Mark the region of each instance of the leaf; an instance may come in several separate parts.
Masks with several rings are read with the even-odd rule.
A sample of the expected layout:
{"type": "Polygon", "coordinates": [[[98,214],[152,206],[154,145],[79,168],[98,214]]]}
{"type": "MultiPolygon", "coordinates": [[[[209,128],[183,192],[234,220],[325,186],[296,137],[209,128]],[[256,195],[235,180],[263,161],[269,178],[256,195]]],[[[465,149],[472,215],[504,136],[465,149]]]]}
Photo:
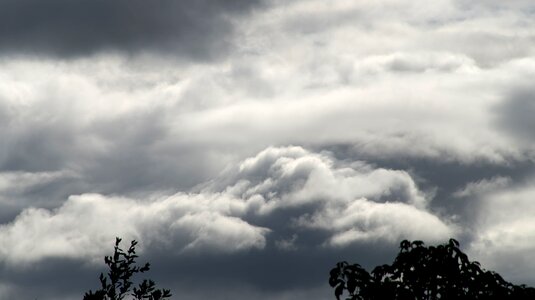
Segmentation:
{"type": "Polygon", "coordinates": [[[340,300],[340,296],[342,295],[344,288],[345,287],[344,284],[340,284],[342,285],[337,286],[335,290],[335,295],[338,300],[340,300]]]}
{"type": "MultiPolygon", "coordinates": [[[[107,277],[101,272],[99,279],[101,283],[102,289],[95,292],[90,291],[85,294],[84,300],[122,300],[129,294],[133,283],[131,278],[135,273],[148,271],[151,265],[148,263],[141,267],[136,265],[136,258],[139,258],[135,253],[135,249],[137,241],[132,241],[129,249],[125,253],[120,247],[121,238],[116,238],[116,242],[114,248],[114,252],[112,256],[105,256],[104,260],[109,269],[107,277]],[[107,282],[109,278],[110,283],[107,282]]],[[[154,281],[150,280],[144,280],[139,286],[139,288],[134,288],[131,295],[138,299],[150,299],[154,300],[167,298],[171,296],[170,290],[156,290],[154,281]]]]}
{"type": "Polygon", "coordinates": [[[498,299],[503,300],[520,299],[535,299],[535,289],[515,285],[504,280],[498,273],[483,270],[478,261],[470,262],[467,255],[459,249],[459,242],[451,238],[448,243],[436,246],[430,246],[426,247],[422,241],[416,241],[410,242],[405,240],[400,243],[401,250],[391,265],[387,264],[375,267],[372,272],[373,277],[364,269],[357,264],[350,265],[346,262],[337,263],[337,267],[331,270],[329,282],[335,290],[335,295],[338,300],[345,289],[349,294],[348,299],[359,299],[363,300],[380,299],[475,299],[498,299]]]}
{"type": "Polygon", "coordinates": [[[453,247],[459,247],[460,245],[458,241],[452,238],[449,241],[449,245],[453,247]]]}

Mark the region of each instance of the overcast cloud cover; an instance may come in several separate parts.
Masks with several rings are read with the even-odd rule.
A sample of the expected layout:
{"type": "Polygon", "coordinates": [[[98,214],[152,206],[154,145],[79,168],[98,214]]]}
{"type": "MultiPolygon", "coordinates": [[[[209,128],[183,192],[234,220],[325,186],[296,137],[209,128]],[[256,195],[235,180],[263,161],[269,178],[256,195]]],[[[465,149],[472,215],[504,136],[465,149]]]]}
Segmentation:
{"type": "Polygon", "coordinates": [[[341,259],[360,263],[368,268],[392,261],[401,239],[420,239],[430,244],[457,237],[470,257],[516,283],[535,284],[535,201],[534,143],[535,7],[532,1],[398,0],[354,1],[293,0],[233,1],[166,1],[0,0],[0,299],[80,299],[85,291],[98,287],[98,274],[104,270],[103,256],[111,252],[115,236],[140,240],[141,257],[154,265],[149,275],[161,286],[171,288],[176,299],[327,299],[334,296],[327,284],[328,270],[341,259]]]}

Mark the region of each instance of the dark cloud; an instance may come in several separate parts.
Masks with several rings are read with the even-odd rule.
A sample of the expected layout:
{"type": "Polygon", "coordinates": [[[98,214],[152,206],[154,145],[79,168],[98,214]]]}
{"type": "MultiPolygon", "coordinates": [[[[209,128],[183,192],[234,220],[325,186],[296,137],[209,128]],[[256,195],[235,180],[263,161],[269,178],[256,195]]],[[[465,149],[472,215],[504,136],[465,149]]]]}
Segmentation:
{"type": "Polygon", "coordinates": [[[156,191],[169,191],[186,190],[204,180],[208,174],[222,167],[221,164],[213,164],[207,149],[185,143],[178,135],[171,136],[164,122],[166,113],[160,109],[129,113],[119,116],[110,117],[98,116],[93,121],[83,125],[67,116],[74,111],[63,114],[48,113],[45,106],[37,106],[27,114],[34,116],[42,114],[41,117],[30,118],[16,110],[4,113],[6,126],[0,128],[3,144],[0,154],[0,184],[5,183],[0,188],[0,221],[5,222],[11,220],[25,207],[31,206],[35,207],[54,208],[59,206],[71,195],[86,193],[119,194],[125,195],[140,194],[146,195],[156,191]]]}
{"type": "Polygon", "coordinates": [[[500,104],[494,107],[494,111],[496,123],[499,129],[503,130],[511,136],[515,137],[520,143],[529,145],[532,143],[533,133],[535,130],[535,98],[533,88],[518,88],[508,94],[500,104]]]}
{"type": "Polygon", "coordinates": [[[11,53],[47,54],[69,57],[90,54],[100,51],[117,50],[132,53],[156,50],[163,53],[197,59],[206,59],[215,58],[229,50],[231,44],[233,29],[232,19],[247,12],[261,1],[240,0],[224,1],[214,0],[190,1],[100,0],[54,0],[45,2],[37,0],[1,0],[0,5],[0,51],[11,53]]]}
{"type": "Polygon", "coordinates": [[[256,12],[262,1],[69,0],[0,0],[0,83],[0,298],[79,299],[85,290],[98,287],[98,274],[105,269],[101,257],[111,251],[115,235],[141,240],[141,258],[153,264],[150,276],[181,299],[327,299],[333,296],[326,282],[329,269],[339,260],[357,262],[368,268],[391,261],[402,238],[418,238],[430,243],[458,234],[464,248],[475,242],[484,250],[488,239],[496,244],[481,257],[507,265],[514,256],[515,266],[534,249],[501,254],[501,228],[510,229],[516,240],[533,241],[530,231],[513,225],[517,215],[530,224],[535,209],[531,205],[533,183],[525,181],[534,170],[526,152],[532,149],[533,113],[530,89],[509,94],[492,112],[487,107],[504,86],[521,78],[533,68],[528,20],[512,10],[503,16],[489,8],[479,17],[476,10],[460,10],[448,0],[433,7],[395,1],[357,2],[287,1],[256,12]],[[36,54],[38,58],[14,57],[5,54],[36,54]],[[520,206],[507,203],[521,197],[520,206]],[[88,56],[109,51],[116,55],[88,56]],[[226,54],[229,59],[207,62],[226,54]],[[482,215],[502,220],[498,224],[482,215]],[[230,52],[239,45],[239,55],[230,52]],[[169,55],[189,61],[170,59],[169,55]]]}
{"type": "MultiPolygon", "coordinates": [[[[337,261],[345,259],[357,261],[368,268],[390,260],[396,250],[396,243],[403,237],[417,236],[435,241],[447,238],[452,232],[443,222],[425,210],[422,197],[406,172],[374,168],[362,162],[350,165],[333,161],[327,154],[312,153],[300,147],[271,147],[248,159],[202,187],[199,192],[185,193],[161,197],[155,196],[149,201],[89,194],[71,197],[60,207],[54,210],[28,209],[14,220],[0,228],[0,243],[5,245],[0,251],[4,266],[13,266],[23,274],[28,268],[37,269],[26,282],[22,275],[9,280],[15,285],[40,290],[43,283],[31,284],[57,265],[60,278],[74,272],[68,266],[71,260],[79,259],[86,262],[83,277],[94,268],[94,262],[112,247],[103,241],[112,241],[114,235],[139,238],[143,243],[142,253],[144,258],[154,263],[154,278],[170,287],[191,286],[204,282],[203,287],[217,289],[241,284],[266,294],[283,291],[306,290],[325,285],[328,272],[337,261]],[[31,248],[28,243],[37,243],[39,247],[31,248]],[[65,248],[55,246],[63,244],[71,245],[65,248]],[[20,234],[27,238],[18,241],[20,234]],[[72,236],[81,237],[73,241],[72,236]]],[[[53,292],[61,289],[50,284],[45,284],[53,292]]],[[[81,288],[80,280],[72,285],[81,288]]]]}
{"type": "MultiPolygon", "coordinates": [[[[247,292],[254,292],[273,297],[277,294],[319,289],[322,295],[332,296],[331,290],[327,284],[328,271],[339,261],[346,260],[359,263],[369,270],[376,265],[392,261],[398,249],[387,243],[380,242],[372,244],[361,244],[339,249],[311,248],[290,252],[269,248],[262,251],[254,251],[225,255],[218,254],[200,255],[193,254],[185,255],[175,255],[167,248],[152,249],[148,252],[140,252],[139,262],[151,262],[151,270],[144,276],[135,277],[139,279],[144,277],[154,279],[160,287],[172,288],[175,299],[198,299],[190,293],[217,293],[216,299],[248,299],[247,292]]],[[[86,290],[99,288],[98,274],[107,270],[104,264],[88,264],[83,261],[64,258],[52,258],[33,264],[25,269],[11,268],[4,265],[0,268],[0,278],[4,284],[12,286],[12,290],[5,295],[17,295],[26,299],[69,299],[80,298],[86,290]]],[[[107,252],[113,251],[111,244],[107,252]]],[[[315,295],[312,299],[321,299],[315,295]]]]}
{"type": "MultiPolygon", "coordinates": [[[[169,281],[169,285],[193,285],[197,282],[206,282],[206,286],[216,287],[237,285],[248,286],[270,293],[290,290],[311,289],[322,286],[328,290],[326,278],[328,272],[338,261],[345,260],[358,262],[368,269],[372,269],[375,265],[391,261],[398,250],[389,243],[380,242],[373,244],[358,244],[345,248],[332,249],[312,247],[301,249],[297,251],[281,251],[272,245],[261,251],[255,251],[230,255],[180,256],[170,257],[161,251],[152,252],[150,259],[154,261],[162,280],[169,281]]],[[[176,291],[178,296],[181,291],[176,291]]]]}
{"type": "Polygon", "coordinates": [[[66,258],[53,258],[38,264],[34,264],[23,269],[14,268],[4,265],[0,269],[0,280],[8,286],[7,292],[2,296],[20,297],[26,299],[81,299],[84,292],[90,289],[94,289],[98,287],[98,274],[105,271],[103,262],[101,268],[94,268],[89,266],[78,260],[74,260],[66,258]]]}
{"type": "MultiPolygon", "coordinates": [[[[97,237],[103,234],[111,238],[110,234],[94,230],[100,224],[97,220],[113,218],[106,228],[125,234],[150,240],[157,236],[173,237],[173,244],[178,252],[216,251],[231,252],[254,248],[263,249],[269,244],[276,245],[282,241],[294,241],[296,247],[340,247],[362,241],[379,240],[396,241],[401,237],[419,236],[433,240],[449,237],[454,231],[448,224],[426,211],[427,199],[418,189],[408,173],[396,170],[373,168],[362,163],[351,166],[334,166],[333,160],[327,156],[310,152],[300,147],[271,148],[243,161],[236,170],[231,170],[216,178],[198,192],[164,195],[160,192],[150,196],[150,201],[94,194],[72,196],[58,208],[51,211],[44,209],[28,209],[13,221],[0,229],[0,240],[16,240],[16,234],[11,228],[18,228],[17,233],[32,236],[37,234],[44,244],[62,243],[63,239],[73,234],[73,227],[60,225],[85,218],[85,222],[76,226],[88,236],[72,245],[81,252],[74,254],[71,250],[47,248],[26,252],[26,256],[21,256],[14,250],[22,245],[23,240],[12,245],[14,252],[5,247],[6,260],[16,263],[26,263],[57,255],[93,257],[100,252],[82,250],[92,240],[105,240],[97,237]],[[29,229],[35,227],[47,230],[41,234],[29,229]],[[144,215],[143,219],[137,219],[142,210],[144,215]],[[435,226],[432,231],[426,230],[430,226],[435,226]],[[147,237],[147,230],[154,231],[147,237]],[[410,217],[412,222],[407,221],[406,217],[410,217]]],[[[57,178],[62,174],[29,174],[7,176],[7,184],[15,182],[19,178],[28,183],[18,189],[26,193],[57,178]]]]}

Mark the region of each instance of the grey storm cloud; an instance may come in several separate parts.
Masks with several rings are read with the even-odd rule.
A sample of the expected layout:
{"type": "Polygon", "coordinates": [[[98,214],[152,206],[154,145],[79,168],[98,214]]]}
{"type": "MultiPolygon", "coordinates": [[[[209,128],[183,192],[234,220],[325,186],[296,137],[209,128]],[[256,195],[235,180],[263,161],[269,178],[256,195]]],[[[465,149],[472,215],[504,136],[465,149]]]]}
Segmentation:
{"type": "Polygon", "coordinates": [[[372,242],[377,245],[394,244],[402,238],[422,238],[429,241],[439,241],[455,235],[456,227],[426,208],[429,198],[419,190],[408,173],[398,170],[376,168],[359,161],[352,164],[337,163],[326,153],[314,153],[299,147],[271,147],[247,159],[201,187],[195,192],[170,195],[153,195],[147,199],[89,194],[72,196],[57,209],[27,208],[12,221],[0,227],[0,262],[6,268],[23,269],[37,265],[48,265],[50,260],[63,259],[66,264],[71,260],[83,262],[90,270],[99,263],[115,235],[143,241],[142,253],[159,264],[173,266],[172,270],[164,266],[162,272],[168,274],[168,280],[177,285],[193,280],[209,279],[215,286],[224,284],[227,279],[232,283],[243,282],[257,288],[273,291],[322,285],[325,270],[333,263],[332,254],[348,255],[350,249],[373,261],[384,255],[371,248],[359,248],[364,244],[372,242]],[[261,272],[251,273],[251,268],[262,268],[261,272]],[[311,276],[299,277],[304,270],[311,276]]]}
{"type": "Polygon", "coordinates": [[[533,117],[535,113],[535,98],[533,88],[519,87],[509,92],[504,98],[502,102],[497,105],[494,109],[496,124],[498,128],[506,132],[517,139],[520,143],[529,145],[532,143],[531,139],[535,130],[535,118],[533,117]]]}
{"type": "Polygon", "coordinates": [[[534,251],[533,160],[533,113],[531,80],[535,71],[532,1],[489,1],[439,0],[430,5],[426,0],[329,1],[319,0],[267,1],[205,1],[0,0],[0,298],[72,300],[98,285],[97,275],[103,270],[102,256],[111,252],[115,236],[140,240],[141,259],[152,263],[151,277],[182,299],[327,299],[333,296],[326,282],[328,270],[339,260],[355,261],[368,268],[387,262],[395,256],[397,243],[404,238],[425,240],[429,244],[455,236],[474,259],[521,283],[533,282],[533,265],[522,261],[534,251]]]}
{"type": "MultiPolygon", "coordinates": [[[[286,244],[281,250],[291,250],[290,245],[301,237],[288,233],[316,231],[325,232],[324,239],[315,240],[316,246],[339,247],[361,241],[376,240],[396,241],[404,237],[418,237],[440,240],[454,234],[455,229],[426,209],[429,199],[418,188],[408,173],[390,169],[375,169],[363,163],[337,168],[328,156],[312,153],[300,147],[267,148],[241,163],[233,180],[222,188],[217,179],[208,183],[200,192],[180,193],[169,196],[153,196],[145,201],[130,198],[88,194],[73,196],[55,210],[28,208],[8,225],[0,228],[1,259],[9,264],[27,264],[49,257],[63,256],[77,258],[98,259],[106,244],[100,244],[90,247],[92,243],[106,241],[117,234],[149,241],[158,237],[173,237],[175,252],[206,251],[232,252],[253,248],[264,249],[268,238],[275,239],[277,245],[286,244]],[[285,215],[286,221],[280,224],[277,214],[285,215]],[[31,248],[25,243],[39,243],[41,247],[31,248]],[[288,236],[275,231],[275,227],[281,227],[288,236]],[[18,235],[25,235],[28,239],[17,241],[18,235]],[[69,247],[56,247],[52,245],[65,245],[69,247]],[[105,225],[99,220],[107,220],[105,225]]],[[[221,176],[225,180],[233,175],[226,173],[221,176]]]]}
{"type": "Polygon", "coordinates": [[[50,1],[28,0],[1,0],[0,5],[0,52],[20,54],[48,54],[61,57],[69,57],[90,54],[100,51],[112,51],[116,50],[128,53],[134,53],[153,50],[173,55],[202,60],[215,58],[227,52],[232,43],[233,26],[232,19],[249,11],[261,2],[240,0],[224,1],[213,0],[199,1],[175,1],[115,0],[111,1],[101,0],[88,1],[82,0],[54,0],[50,1]]]}

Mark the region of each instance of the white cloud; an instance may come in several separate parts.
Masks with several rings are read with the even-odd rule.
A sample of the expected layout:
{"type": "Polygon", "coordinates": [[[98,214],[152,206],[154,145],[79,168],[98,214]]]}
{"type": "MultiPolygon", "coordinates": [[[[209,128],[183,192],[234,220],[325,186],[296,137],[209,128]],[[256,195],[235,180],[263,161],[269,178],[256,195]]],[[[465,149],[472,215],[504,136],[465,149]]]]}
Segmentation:
{"type": "MultiPolygon", "coordinates": [[[[512,165],[534,159],[535,148],[530,140],[529,88],[521,100],[514,100],[520,87],[531,87],[535,71],[532,5],[531,1],[438,1],[429,6],[424,0],[338,1],[275,1],[252,12],[251,16],[234,20],[236,48],[225,59],[203,64],[159,58],[153,54],[125,57],[109,54],[66,60],[7,57],[0,59],[0,205],[6,219],[16,210],[31,206],[0,228],[0,255],[10,263],[27,263],[50,257],[100,258],[116,235],[141,239],[144,245],[174,248],[175,253],[213,249],[229,252],[263,248],[271,242],[280,249],[299,250],[302,231],[321,232],[328,237],[317,246],[340,247],[379,239],[394,242],[405,237],[434,241],[457,234],[456,226],[430,208],[431,195],[423,194],[407,171],[378,168],[363,162],[346,163],[333,160],[328,153],[312,153],[299,147],[267,147],[271,145],[307,145],[316,149],[335,144],[352,145],[352,154],[364,160],[424,159],[444,163],[512,165]],[[284,213],[289,224],[270,224],[271,218],[284,213]],[[228,165],[239,165],[218,177],[214,175],[228,165]],[[198,184],[194,192],[178,193],[198,184]]],[[[513,188],[512,178],[496,176],[467,184],[452,196],[471,199],[480,209],[471,223],[477,236],[470,249],[487,263],[514,272],[505,262],[510,259],[525,279],[527,264],[518,258],[533,250],[531,188],[513,188]]]]}
{"type": "MultiPolygon", "coordinates": [[[[49,257],[68,257],[94,260],[99,258],[115,236],[141,240],[146,245],[170,247],[177,254],[190,251],[214,251],[227,253],[249,249],[263,249],[277,224],[269,219],[278,212],[285,211],[290,212],[290,218],[284,227],[288,230],[328,231],[331,237],[321,245],[341,246],[369,240],[384,240],[395,243],[401,238],[445,239],[455,234],[454,227],[427,210],[427,196],[419,190],[410,176],[402,171],[374,168],[361,162],[339,167],[327,154],[316,154],[299,147],[267,148],[254,157],[245,160],[236,168],[230,170],[206,185],[197,193],[156,196],[144,201],[129,198],[87,194],[70,197],[60,208],[53,210],[27,208],[13,222],[0,226],[0,257],[11,264],[29,263],[49,257]],[[255,225],[263,219],[263,226],[255,225]]],[[[275,241],[279,248],[290,249],[298,248],[299,237],[295,234],[292,239],[275,241]]]]}
{"type": "Polygon", "coordinates": [[[27,264],[50,257],[64,257],[89,259],[93,261],[100,261],[102,255],[106,253],[115,236],[120,236],[126,239],[141,239],[143,246],[155,241],[166,244],[176,253],[183,251],[215,251],[232,252],[252,248],[264,248],[267,229],[253,226],[238,218],[231,216],[229,210],[225,211],[231,203],[224,202],[226,207],[216,207],[223,199],[212,200],[206,199],[201,195],[191,196],[180,194],[148,202],[143,202],[131,199],[115,197],[106,197],[95,193],[70,197],[58,210],[50,210],[30,208],[23,211],[13,222],[0,226],[0,253],[3,260],[13,264],[27,264]]]}
{"type": "MultiPolygon", "coordinates": [[[[341,15],[369,13],[369,4],[346,2],[333,4],[298,2],[269,10],[260,10],[238,28],[241,50],[223,62],[202,66],[158,60],[152,57],[125,58],[107,55],[69,61],[11,59],[0,61],[0,121],[5,150],[0,153],[0,165],[7,169],[28,172],[58,171],[75,173],[79,182],[71,192],[127,193],[133,190],[182,190],[212,177],[226,165],[271,145],[314,145],[347,144],[354,145],[355,152],[370,159],[424,158],[449,162],[506,164],[533,156],[533,146],[513,138],[506,132],[496,129],[494,108],[512,87],[533,75],[535,64],[531,58],[508,60],[491,68],[482,68],[473,54],[445,47],[422,47],[422,39],[440,39],[424,25],[407,25],[407,18],[401,15],[417,13],[399,2],[387,1],[394,11],[389,22],[367,26],[362,19],[350,15],[331,26],[319,26],[309,32],[296,30],[300,25],[291,25],[303,9],[314,11],[318,18],[338,20],[341,15]]],[[[446,24],[436,30],[456,36],[461,29],[448,23],[444,16],[446,24]]],[[[508,18],[500,28],[509,35],[516,31],[518,24],[508,18]]],[[[441,2],[444,7],[431,15],[436,18],[441,10],[456,15],[455,6],[441,2]]],[[[381,15],[381,11],[376,9],[372,13],[381,15]]],[[[492,13],[483,23],[493,19],[492,13]]]]}
{"type": "Polygon", "coordinates": [[[314,201],[323,202],[340,201],[346,203],[361,197],[369,198],[375,201],[381,201],[388,200],[407,203],[421,209],[425,208],[428,200],[423,193],[419,190],[409,174],[403,171],[384,169],[376,169],[363,163],[346,166],[335,166],[334,161],[325,154],[317,154],[309,152],[300,147],[275,148],[271,147],[244,161],[240,166],[238,172],[235,176],[238,183],[230,188],[235,195],[248,198],[258,196],[266,200],[266,205],[261,208],[267,210],[302,205],[314,201]]]}
{"type": "Polygon", "coordinates": [[[516,281],[524,281],[529,284],[535,283],[535,278],[532,271],[535,267],[535,263],[530,258],[535,249],[535,221],[533,217],[535,211],[533,179],[516,187],[511,181],[508,185],[496,186],[490,192],[486,189],[473,197],[478,197],[479,207],[477,215],[473,216],[476,225],[473,234],[474,239],[470,245],[468,251],[474,259],[480,260],[484,266],[497,271],[508,279],[516,281]]]}
{"type": "Polygon", "coordinates": [[[354,201],[346,207],[331,207],[320,213],[309,218],[303,218],[299,220],[299,225],[307,227],[327,229],[336,233],[325,243],[330,246],[340,247],[356,242],[365,242],[379,240],[386,240],[394,244],[404,239],[413,240],[424,240],[430,242],[439,242],[456,235],[455,227],[446,223],[436,216],[428,212],[403,203],[376,203],[362,198],[354,201]]]}
{"type": "Polygon", "coordinates": [[[10,195],[12,196],[24,193],[27,189],[36,188],[46,185],[59,180],[73,176],[74,175],[67,172],[0,172],[0,195],[10,195]]]}
{"type": "Polygon", "coordinates": [[[507,177],[496,176],[489,179],[483,179],[479,181],[475,182],[471,182],[467,184],[464,188],[458,190],[452,194],[456,197],[468,197],[472,196],[476,197],[480,197],[494,191],[498,191],[505,188],[511,184],[511,178],[507,177]]]}
{"type": "MultiPolygon", "coordinates": [[[[489,10],[483,15],[478,15],[455,2],[443,1],[431,7],[419,1],[382,1],[378,3],[343,1],[327,4],[320,1],[293,1],[257,11],[250,17],[236,22],[238,50],[226,60],[203,65],[164,60],[149,56],[124,58],[119,56],[103,55],[60,62],[49,60],[5,59],[0,62],[0,114],[3,118],[6,153],[0,153],[0,162],[14,161],[15,153],[36,139],[36,134],[51,142],[42,152],[51,156],[48,160],[54,162],[61,156],[63,164],[87,173],[87,166],[80,166],[82,160],[95,162],[125,151],[124,146],[141,149],[135,160],[158,166],[170,164],[153,157],[168,157],[184,149],[192,149],[184,155],[183,161],[202,166],[196,179],[200,181],[229,163],[271,145],[304,144],[320,145],[342,143],[355,145],[358,152],[373,158],[411,157],[468,163],[481,161],[504,164],[531,156],[534,150],[495,128],[493,107],[522,81],[527,83],[534,70],[530,20],[509,12],[489,10]],[[140,142],[141,137],[135,135],[140,126],[158,131],[140,133],[142,137],[152,136],[152,140],[140,142]],[[310,20],[301,21],[305,10],[310,20]]],[[[92,163],[92,167],[103,173],[98,164],[92,163]]],[[[27,164],[33,159],[23,157],[27,164]]]]}
{"type": "Polygon", "coordinates": [[[475,239],[468,247],[473,257],[513,278],[532,280],[533,263],[527,259],[534,250],[532,184],[516,182],[535,159],[531,97],[535,66],[535,23],[532,0],[496,1],[438,0],[431,5],[425,0],[332,1],[316,0],[271,1],[251,11],[250,15],[230,20],[235,25],[228,51],[216,61],[187,61],[149,52],[125,56],[102,53],[93,56],[64,59],[21,56],[0,58],[0,218],[0,257],[4,262],[20,266],[52,257],[98,260],[108,251],[116,235],[140,239],[144,250],[165,247],[175,254],[210,250],[237,254],[251,250],[297,252],[313,245],[330,254],[355,244],[396,243],[405,238],[433,242],[459,234],[475,239]],[[365,161],[407,165],[424,182],[439,182],[436,201],[420,189],[411,173],[374,166],[365,161]],[[327,152],[314,153],[303,149],[334,149],[333,145],[346,147],[349,156],[337,152],[338,162],[327,152]],[[451,167],[468,171],[459,178],[434,180],[437,174],[448,174],[451,167]],[[479,181],[473,172],[502,170],[479,181]],[[431,168],[443,166],[448,170],[431,174],[431,168]],[[458,216],[454,225],[445,212],[458,216]],[[356,157],[364,161],[346,162],[356,157]]]}
{"type": "Polygon", "coordinates": [[[275,241],[275,246],[279,249],[286,251],[293,251],[297,250],[297,246],[295,244],[298,237],[297,234],[293,234],[290,238],[286,239],[283,239],[275,241]]]}

